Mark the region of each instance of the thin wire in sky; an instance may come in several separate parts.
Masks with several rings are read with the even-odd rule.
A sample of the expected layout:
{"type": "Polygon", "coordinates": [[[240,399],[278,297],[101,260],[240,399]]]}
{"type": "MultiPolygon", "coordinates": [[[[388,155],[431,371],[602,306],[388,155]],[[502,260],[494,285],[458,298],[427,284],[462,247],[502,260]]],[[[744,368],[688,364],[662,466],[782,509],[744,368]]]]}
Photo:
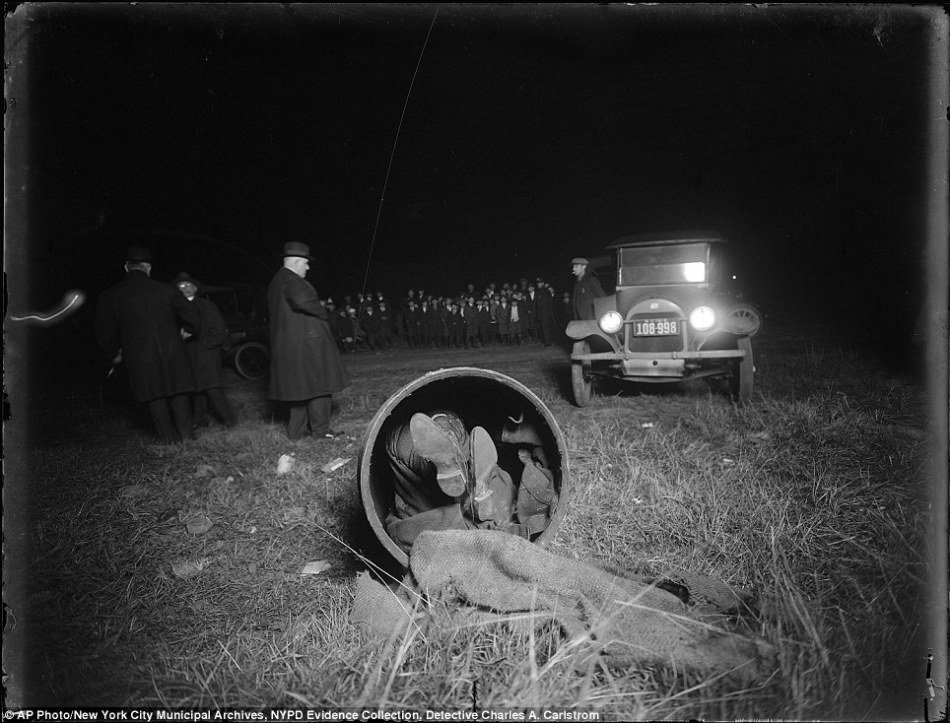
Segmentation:
{"type": "MultiPolygon", "coordinates": [[[[439,11],[438,5],[432,19],[409,86],[398,124],[384,181],[371,241],[361,292],[365,299],[366,288],[374,251],[375,243],[383,206],[400,133],[416,77],[418,73],[433,28],[439,11]]],[[[362,313],[362,302],[358,312],[362,313]]]]}

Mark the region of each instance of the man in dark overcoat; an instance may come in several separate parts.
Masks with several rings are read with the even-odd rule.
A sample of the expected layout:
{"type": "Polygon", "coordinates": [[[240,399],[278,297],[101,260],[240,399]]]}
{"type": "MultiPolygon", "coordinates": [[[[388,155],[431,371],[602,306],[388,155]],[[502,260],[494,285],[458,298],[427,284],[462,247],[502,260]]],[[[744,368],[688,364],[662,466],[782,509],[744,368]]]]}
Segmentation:
{"type": "Polygon", "coordinates": [[[146,404],[157,434],[162,442],[170,444],[193,438],[190,394],[196,389],[191,365],[180,330],[193,334],[201,333],[199,313],[178,291],[166,284],[151,279],[151,255],[147,248],[133,246],[128,249],[125,266],[126,276],[122,281],[104,292],[98,300],[94,323],[94,331],[100,347],[115,366],[124,362],[134,401],[146,404]]]}
{"type": "Polygon", "coordinates": [[[395,324],[386,301],[380,297],[378,297],[376,313],[377,313],[379,330],[378,337],[380,344],[383,349],[388,350],[395,346],[395,339],[394,332],[395,324]]]}
{"type": "Polygon", "coordinates": [[[410,300],[407,305],[407,309],[405,315],[405,320],[408,338],[408,343],[411,348],[418,348],[422,345],[424,317],[419,307],[414,301],[410,300]]]}
{"type": "Polygon", "coordinates": [[[465,339],[464,345],[466,349],[474,348],[481,345],[478,340],[479,324],[479,317],[474,298],[470,296],[466,300],[461,312],[464,325],[465,339]]]}
{"type": "Polygon", "coordinates": [[[212,300],[198,295],[200,283],[186,272],[180,272],[173,280],[173,284],[198,311],[202,330],[196,336],[183,330],[182,334],[191,359],[195,382],[195,394],[193,400],[193,422],[195,427],[204,427],[209,425],[209,402],[214,411],[226,426],[233,427],[237,419],[224,392],[222,377],[223,355],[231,346],[230,334],[218,307],[212,300]]]}
{"type": "Polygon", "coordinates": [[[441,346],[442,336],[442,320],[438,302],[431,300],[425,300],[422,304],[422,310],[425,317],[425,328],[426,332],[427,346],[431,348],[441,346]]]}
{"type": "Polygon", "coordinates": [[[312,258],[308,245],[289,241],[283,247],[283,266],[274,276],[268,288],[268,304],[270,315],[271,360],[269,386],[269,398],[275,401],[288,403],[290,411],[287,432],[289,438],[296,439],[306,436],[308,429],[314,438],[332,438],[340,434],[330,429],[332,395],[348,386],[350,382],[328,324],[328,313],[313,286],[305,278],[312,258]]]}
{"type": "Polygon", "coordinates": [[[535,286],[532,284],[528,284],[524,297],[519,304],[519,310],[521,318],[522,329],[522,333],[525,340],[530,343],[536,341],[537,335],[537,295],[535,286]]]}
{"type": "Polygon", "coordinates": [[[376,351],[380,351],[383,347],[381,339],[382,335],[382,326],[377,308],[369,302],[364,308],[361,318],[361,326],[365,330],[367,347],[371,350],[376,351]]]}
{"type": "Polygon", "coordinates": [[[555,316],[554,305],[553,290],[544,281],[538,280],[537,285],[536,316],[538,336],[538,340],[545,346],[551,346],[554,339],[555,316]]]}
{"type": "Polygon", "coordinates": [[[594,298],[607,296],[598,279],[589,270],[589,261],[582,257],[577,257],[572,260],[572,272],[576,278],[573,296],[573,304],[574,320],[592,320],[596,318],[594,298]]]}

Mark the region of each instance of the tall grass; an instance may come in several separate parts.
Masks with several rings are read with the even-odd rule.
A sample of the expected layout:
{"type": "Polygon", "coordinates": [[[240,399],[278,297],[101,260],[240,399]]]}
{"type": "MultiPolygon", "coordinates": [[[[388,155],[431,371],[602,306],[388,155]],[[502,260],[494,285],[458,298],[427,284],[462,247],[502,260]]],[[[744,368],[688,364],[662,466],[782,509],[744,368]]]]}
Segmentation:
{"type": "Polygon", "coordinates": [[[919,619],[916,594],[930,574],[923,541],[930,524],[922,490],[928,484],[920,389],[834,347],[771,350],[766,339],[759,349],[759,391],[753,403],[741,408],[703,386],[689,385],[670,394],[612,391],[579,410],[564,400],[565,357],[542,351],[495,354],[491,366],[526,383],[546,402],[562,428],[570,457],[569,510],[550,549],[618,571],[654,574],[683,568],[755,590],[761,611],[754,631],[778,649],[777,664],[768,679],[752,683],[649,667],[613,670],[593,653],[590,640],[569,638],[552,626],[471,620],[449,601],[418,601],[435,623],[413,627],[386,646],[347,622],[357,573],[367,566],[360,554],[362,518],[355,473],[360,437],[378,407],[398,388],[429,369],[452,364],[420,355],[349,358],[355,385],[338,397],[339,423],[351,436],[329,442],[287,442],[278,421],[265,416],[260,385],[236,384],[229,392],[244,421],[237,429],[212,428],[181,448],[153,448],[146,433],[104,413],[89,423],[106,434],[62,435],[33,449],[32,604],[24,617],[34,637],[32,703],[160,706],[358,706],[375,709],[561,706],[598,710],[608,719],[866,718],[874,701],[866,692],[885,687],[919,619]],[[276,475],[277,458],[292,453],[297,461],[289,475],[276,475]],[[330,564],[321,575],[301,575],[302,565],[320,559],[330,564]],[[326,475],[320,468],[334,457],[350,458],[342,469],[326,475]],[[210,529],[190,533],[188,522],[212,522],[210,529]]]}

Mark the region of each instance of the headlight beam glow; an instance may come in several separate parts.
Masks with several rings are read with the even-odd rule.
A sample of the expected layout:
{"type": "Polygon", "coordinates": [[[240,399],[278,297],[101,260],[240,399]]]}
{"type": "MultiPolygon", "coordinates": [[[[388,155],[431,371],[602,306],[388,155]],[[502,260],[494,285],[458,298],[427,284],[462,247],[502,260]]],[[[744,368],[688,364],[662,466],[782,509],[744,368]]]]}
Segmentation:
{"type": "Polygon", "coordinates": [[[713,328],[716,322],[716,315],[713,309],[707,306],[699,306],[692,310],[689,315],[689,323],[696,331],[707,331],[713,328]]]}
{"type": "Polygon", "coordinates": [[[605,333],[612,334],[616,333],[623,327],[623,317],[616,311],[609,311],[602,316],[599,321],[599,326],[605,333]]]}

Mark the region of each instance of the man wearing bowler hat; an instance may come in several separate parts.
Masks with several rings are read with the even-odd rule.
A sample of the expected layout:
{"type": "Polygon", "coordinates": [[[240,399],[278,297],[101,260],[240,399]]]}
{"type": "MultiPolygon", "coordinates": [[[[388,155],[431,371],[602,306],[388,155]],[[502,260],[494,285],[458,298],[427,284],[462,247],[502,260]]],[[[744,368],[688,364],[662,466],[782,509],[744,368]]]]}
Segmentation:
{"type": "Polygon", "coordinates": [[[283,267],[272,277],[267,296],[269,311],[271,352],[269,398],[289,405],[288,438],[299,439],[309,434],[319,439],[336,437],[339,433],[329,428],[333,394],[350,385],[328,322],[329,314],[313,286],[304,279],[313,258],[306,243],[288,242],[283,246],[283,267]]]}
{"type": "Polygon", "coordinates": [[[151,279],[151,254],[147,249],[134,245],[127,250],[125,266],[126,276],[122,281],[104,292],[98,300],[94,323],[94,330],[99,344],[114,366],[124,362],[134,401],[145,403],[159,437],[165,443],[175,443],[193,437],[190,394],[196,390],[190,361],[181,333],[181,328],[192,335],[200,333],[200,318],[197,310],[184,296],[171,286],[151,279]]]}

